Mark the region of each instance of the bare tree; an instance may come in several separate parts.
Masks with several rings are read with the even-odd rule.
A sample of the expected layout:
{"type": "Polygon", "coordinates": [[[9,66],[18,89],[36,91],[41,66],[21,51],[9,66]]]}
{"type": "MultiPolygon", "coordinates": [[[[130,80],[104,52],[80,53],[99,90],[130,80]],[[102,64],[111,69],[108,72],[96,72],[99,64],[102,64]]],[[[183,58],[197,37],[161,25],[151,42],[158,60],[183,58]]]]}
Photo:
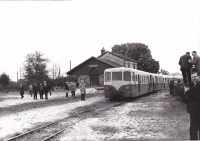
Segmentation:
{"type": "Polygon", "coordinates": [[[60,65],[58,64],[53,64],[52,68],[50,70],[52,79],[55,79],[60,77],[60,65]]]}

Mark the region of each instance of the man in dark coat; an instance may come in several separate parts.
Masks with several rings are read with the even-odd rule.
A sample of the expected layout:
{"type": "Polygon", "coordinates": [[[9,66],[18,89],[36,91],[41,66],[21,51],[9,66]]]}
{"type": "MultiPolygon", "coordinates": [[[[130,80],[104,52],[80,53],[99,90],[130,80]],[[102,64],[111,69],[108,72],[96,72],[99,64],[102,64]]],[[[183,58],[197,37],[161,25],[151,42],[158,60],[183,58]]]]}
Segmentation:
{"type": "Polygon", "coordinates": [[[76,85],[74,81],[72,81],[70,86],[70,90],[71,90],[72,97],[75,97],[76,85]]]}
{"type": "Polygon", "coordinates": [[[66,82],[65,87],[66,93],[66,97],[68,97],[68,93],[69,89],[68,82],[66,82]]]}
{"type": "Polygon", "coordinates": [[[20,91],[21,99],[23,99],[24,95],[24,88],[22,84],[20,84],[20,91]]]}
{"type": "Polygon", "coordinates": [[[37,99],[37,96],[38,88],[36,83],[33,87],[34,100],[35,99],[37,99]]]}
{"type": "Polygon", "coordinates": [[[43,99],[43,94],[44,90],[42,89],[44,89],[42,83],[40,83],[39,89],[40,99],[43,99]]]}
{"type": "Polygon", "coordinates": [[[187,111],[190,115],[190,139],[192,140],[196,140],[200,139],[200,76],[196,74],[197,75],[193,75],[194,87],[189,89],[186,93],[187,97],[188,97],[187,110],[187,111]]]}
{"type": "Polygon", "coordinates": [[[179,65],[182,67],[180,69],[182,73],[185,86],[187,84],[187,80],[188,77],[188,82],[191,86],[191,68],[192,66],[190,62],[189,64],[189,60],[191,60],[191,57],[189,52],[186,52],[186,54],[180,57],[179,61],[179,65]],[[185,77],[187,76],[187,78],[185,77]]]}
{"type": "Polygon", "coordinates": [[[198,56],[196,51],[193,51],[192,54],[193,58],[194,59],[189,62],[193,65],[195,65],[195,67],[197,71],[198,74],[200,74],[200,57],[198,56]]]}
{"type": "Polygon", "coordinates": [[[170,95],[172,95],[174,90],[174,80],[171,80],[169,84],[170,91],[170,95]]]}

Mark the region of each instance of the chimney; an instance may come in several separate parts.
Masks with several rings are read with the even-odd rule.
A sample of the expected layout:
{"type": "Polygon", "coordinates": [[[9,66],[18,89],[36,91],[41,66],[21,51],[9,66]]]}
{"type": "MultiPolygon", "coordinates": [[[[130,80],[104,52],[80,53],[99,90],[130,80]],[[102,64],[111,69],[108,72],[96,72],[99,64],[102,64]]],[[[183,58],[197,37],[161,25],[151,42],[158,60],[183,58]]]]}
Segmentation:
{"type": "Polygon", "coordinates": [[[105,51],[104,46],[101,51],[101,55],[105,53],[105,51]]]}

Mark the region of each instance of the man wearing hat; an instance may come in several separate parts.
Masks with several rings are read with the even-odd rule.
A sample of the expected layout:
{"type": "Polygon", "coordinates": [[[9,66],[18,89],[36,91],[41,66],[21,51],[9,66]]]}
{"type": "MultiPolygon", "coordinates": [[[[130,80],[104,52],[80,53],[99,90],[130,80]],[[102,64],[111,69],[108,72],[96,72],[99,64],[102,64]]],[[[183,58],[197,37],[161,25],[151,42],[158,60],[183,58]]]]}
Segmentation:
{"type": "Polygon", "coordinates": [[[191,88],[186,92],[187,98],[188,96],[187,111],[190,115],[190,139],[193,140],[199,140],[200,138],[200,76],[196,73],[192,75],[192,79],[194,83],[194,84],[193,88],[191,88]]]}
{"type": "Polygon", "coordinates": [[[198,56],[196,51],[194,51],[192,52],[193,60],[189,60],[189,61],[193,66],[194,64],[197,71],[198,74],[200,74],[200,57],[198,56]]]}
{"type": "Polygon", "coordinates": [[[190,62],[189,64],[189,60],[191,60],[191,57],[189,52],[186,52],[186,54],[180,57],[179,61],[180,69],[182,73],[185,86],[187,84],[187,80],[190,85],[191,83],[191,72],[190,71],[192,66],[190,62]]]}

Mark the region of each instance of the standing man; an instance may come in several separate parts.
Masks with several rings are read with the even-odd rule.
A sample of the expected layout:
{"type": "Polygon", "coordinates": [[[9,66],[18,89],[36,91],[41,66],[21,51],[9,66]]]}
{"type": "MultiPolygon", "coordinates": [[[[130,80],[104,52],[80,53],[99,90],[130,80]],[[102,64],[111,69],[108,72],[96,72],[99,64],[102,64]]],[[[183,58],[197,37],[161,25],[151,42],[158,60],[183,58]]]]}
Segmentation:
{"type": "Polygon", "coordinates": [[[22,84],[20,84],[20,91],[21,99],[23,99],[24,95],[24,88],[22,84]]]}
{"type": "Polygon", "coordinates": [[[188,78],[188,82],[190,86],[191,84],[191,71],[190,70],[192,66],[189,62],[190,59],[191,61],[191,57],[189,52],[186,52],[186,54],[180,57],[179,61],[179,65],[181,66],[180,70],[181,70],[183,76],[184,84],[187,85],[187,80],[188,78]],[[186,77],[187,75],[187,78],[186,77]]]}
{"type": "Polygon", "coordinates": [[[32,95],[33,87],[31,83],[29,87],[29,92],[32,98],[32,95]]]}
{"type": "Polygon", "coordinates": [[[85,101],[85,95],[86,91],[85,84],[83,80],[81,80],[80,84],[79,84],[81,96],[81,100],[84,101],[85,101]]]}
{"type": "Polygon", "coordinates": [[[48,84],[48,90],[51,96],[51,86],[49,82],[48,84]]]}
{"type": "Polygon", "coordinates": [[[69,89],[68,82],[66,82],[65,87],[66,93],[66,97],[68,97],[68,93],[69,89]]]}
{"type": "Polygon", "coordinates": [[[197,71],[198,74],[200,74],[200,57],[198,56],[196,51],[194,51],[192,52],[193,60],[189,61],[191,64],[195,65],[195,67],[197,71]]]}
{"type": "Polygon", "coordinates": [[[194,87],[189,89],[186,93],[187,98],[188,96],[187,111],[190,115],[190,139],[193,140],[199,140],[200,138],[200,75],[194,74],[193,75],[194,87]]]}
{"type": "Polygon", "coordinates": [[[43,94],[44,90],[43,92],[43,86],[41,82],[39,88],[40,99],[43,99],[43,94]]]}
{"type": "Polygon", "coordinates": [[[170,80],[169,86],[170,90],[170,95],[173,95],[174,87],[174,80],[170,80]]]}
{"type": "Polygon", "coordinates": [[[45,99],[48,99],[48,94],[49,88],[46,81],[44,81],[44,87],[45,99]]]}
{"type": "Polygon", "coordinates": [[[37,99],[37,94],[38,90],[36,82],[35,85],[34,84],[33,89],[34,99],[37,99]]]}
{"type": "Polygon", "coordinates": [[[71,89],[72,97],[75,97],[76,85],[73,81],[71,84],[71,89]]]}

